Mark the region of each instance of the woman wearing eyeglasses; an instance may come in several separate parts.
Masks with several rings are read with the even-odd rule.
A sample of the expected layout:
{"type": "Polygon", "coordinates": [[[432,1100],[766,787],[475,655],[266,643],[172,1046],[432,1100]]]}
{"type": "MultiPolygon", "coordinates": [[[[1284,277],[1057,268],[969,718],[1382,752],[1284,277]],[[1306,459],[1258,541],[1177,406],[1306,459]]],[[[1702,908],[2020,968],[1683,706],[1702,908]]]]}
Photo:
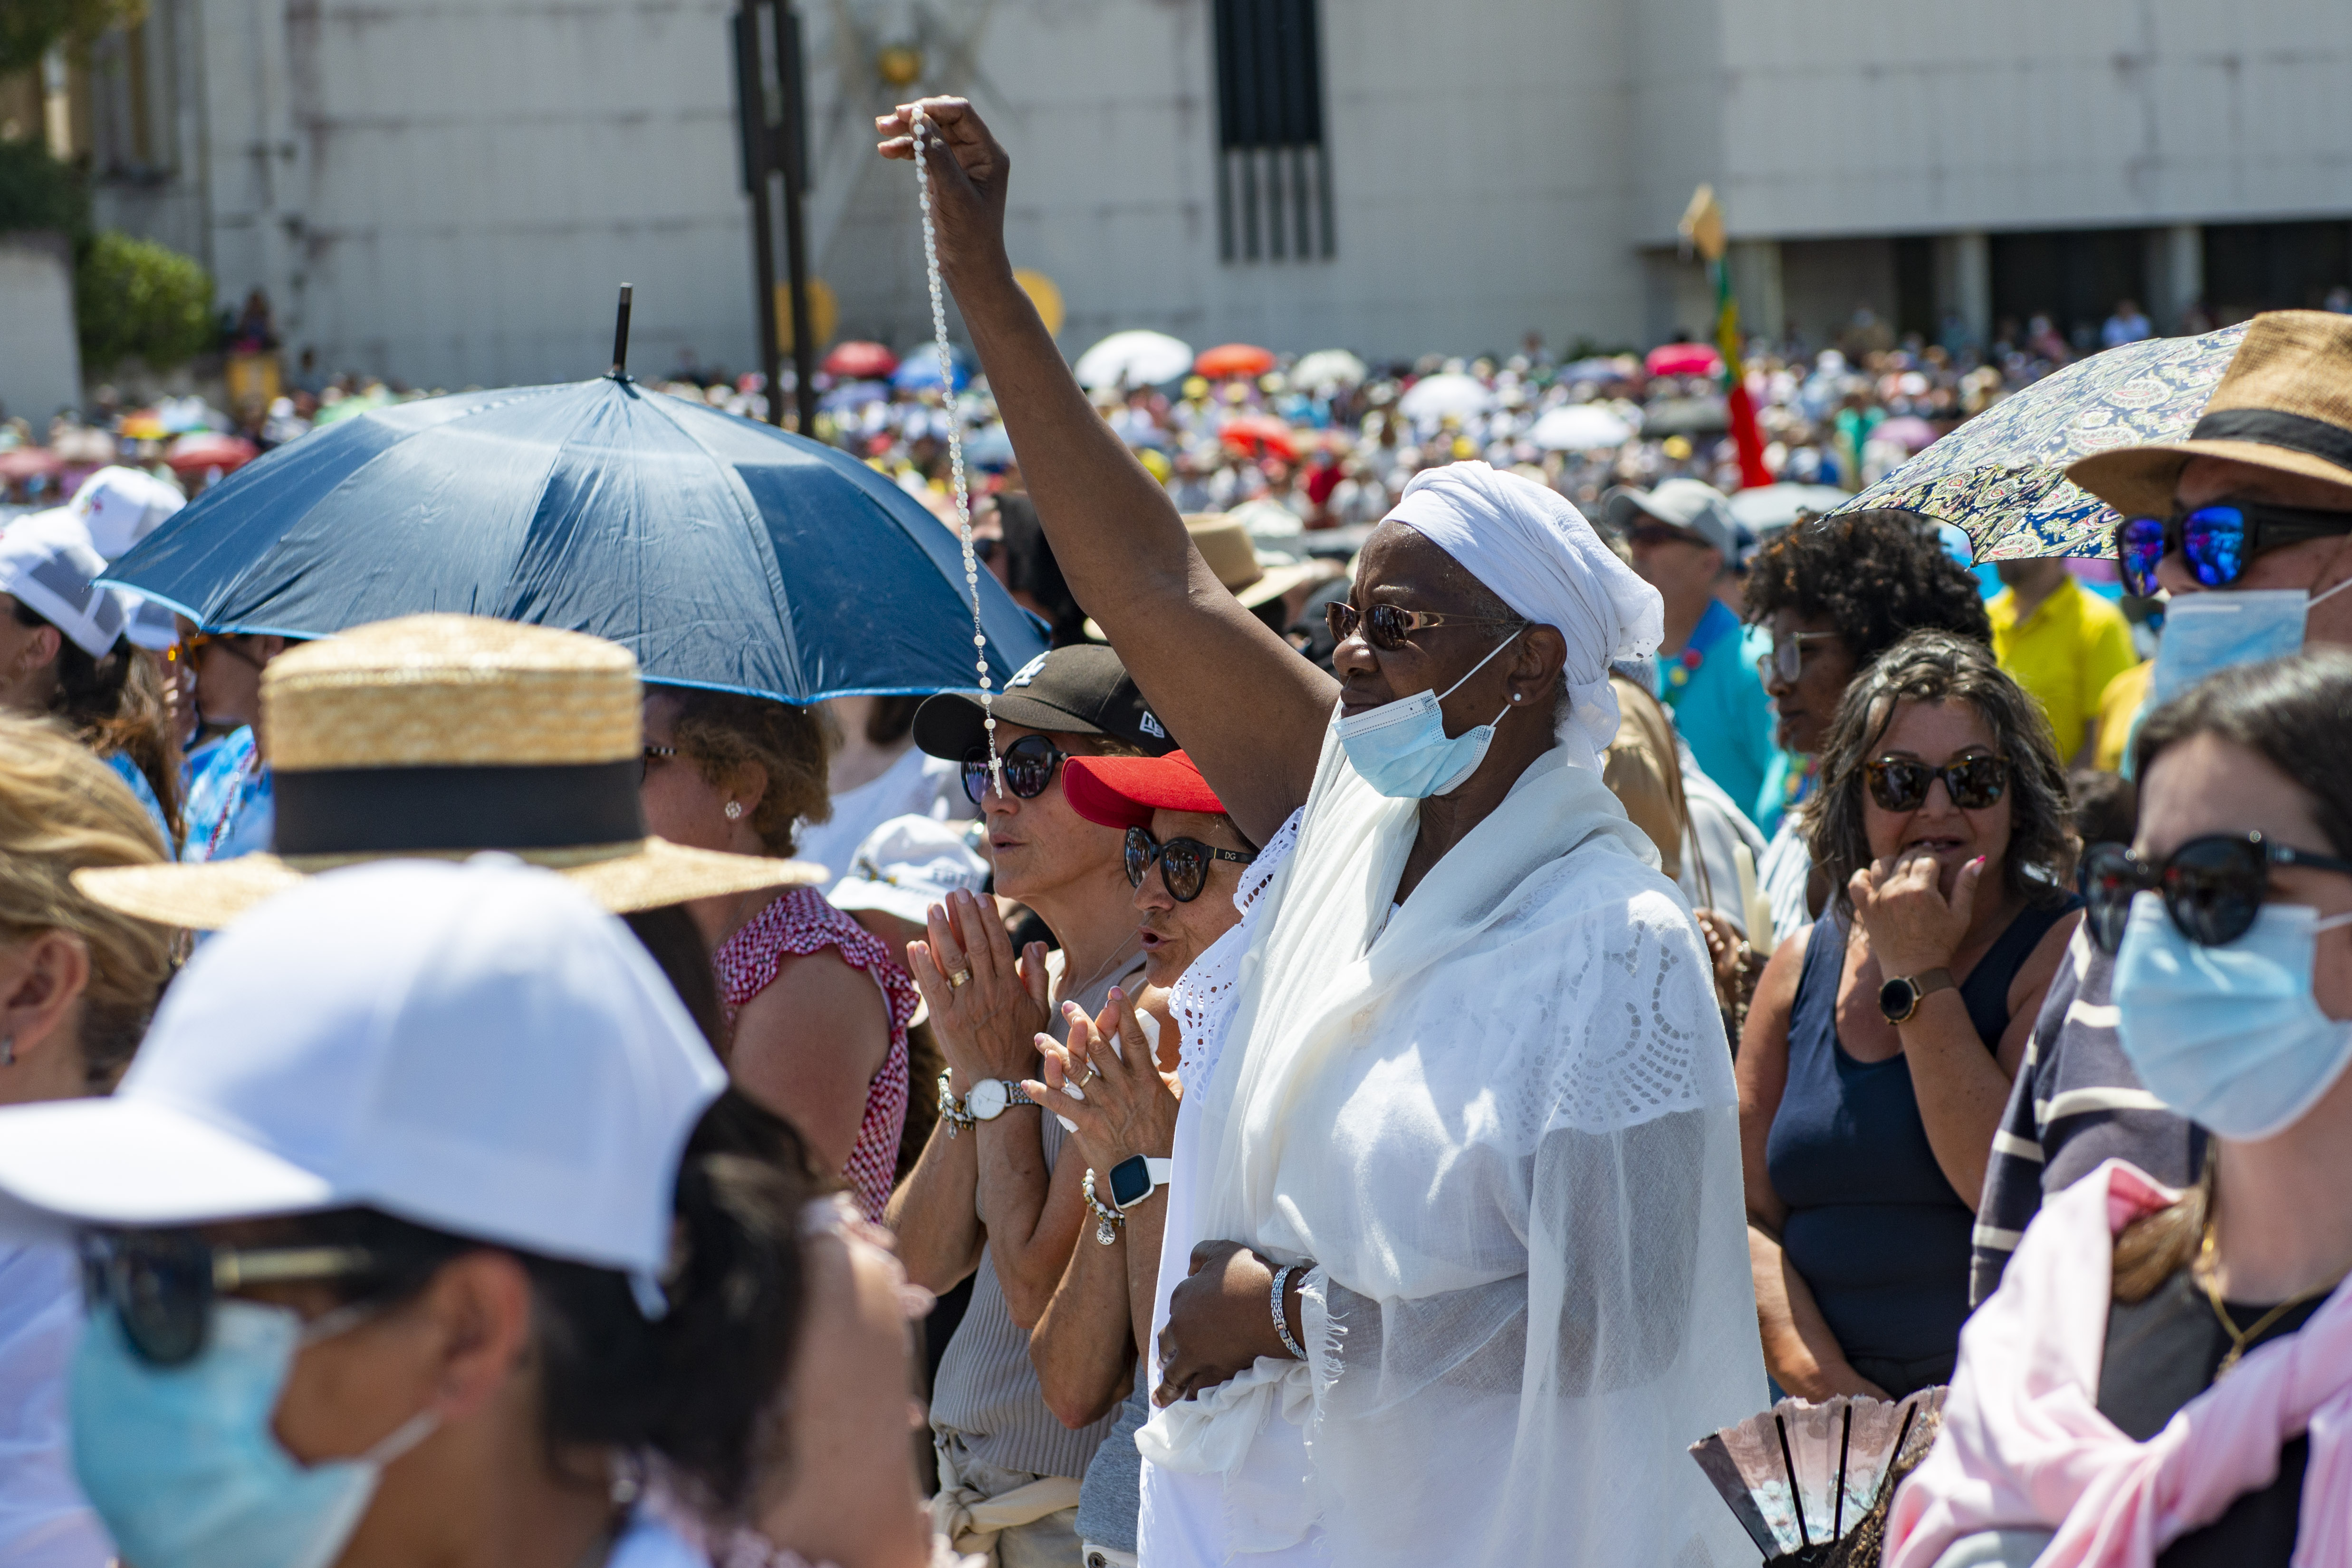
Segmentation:
{"type": "MultiPolygon", "coordinates": [[[[0,714],[0,1105],[59,1100],[106,1093],[134,1053],[170,970],[169,932],[96,903],[73,886],[69,875],[80,868],[152,864],[164,855],[149,816],[103,764],[51,722],[0,714]]],[[[70,1251],[54,1243],[18,1244],[0,1238],[0,1560],[16,1568],[102,1568],[113,1551],[70,1476],[66,1447],[64,1379],[79,1319],[70,1251]]]]}
{"type": "Polygon", "coordinates": [[[1970,1229],[1994,1134],[2042,995],[2078,917],[2064,887],[2074,857],[2063,768],[2041,710],[1978,642],[1926,632],[1897,643],[1845,691],[1823,752],[1822,796],[1808,820],[1812,858],[1836,889],[1822,918],[1775,952],[1758,989],[1738,1065],[1752,1264],[1768,1370],[1784,1391],[1814,1399],[1843,1392],[1898,1396],[1948,1379],[1967,1309],[1970,1229]]]}
{"type": "Polygon", "coordinates": [[[1889,1525],[1889,1568],[1929,1568],[1962,1542],[1970,1563],[2050,1562],[2281,1568],[2352,1561],[2346,1492],[2352,1468],[2352,1295],[2340,1288],[2352,1258],[2352,655],[2331,649],[2227,671],[2148,715],[2140,732],[2142,817],[2132,851],[2104,846],[2086,864],[2090,938],[2114,959],[2113,1003],[2122,1047],[2149,1092],[2212,1134],[2201,1181],[2178,1194],[2116,1159],[2043,1203],[1993,1294],[1966,1329],[1941,1442],[1899,1495],[1889,1525]]]}
{"type": "MultiPolygon", "coordinates": [[[[732,1028],[728,1062],[733,1079],[761,1103],[794,1123],[827,1169],[840,1172],[866,1219],[879,1222],[895,1172],[909,1090],[906,1029],[919,1000],[911,981],[887,944],[826,901],[817,888],[804,885],[698,900],[688,907],[710,948],[732,1028]]],[[[646,697],[642,798],[648,831],[673,843],[734,853],[792,858],[799,822],[824,819],[828,810],[828,745],[816,711],[737,694],[656,687],[646,697]]]]}

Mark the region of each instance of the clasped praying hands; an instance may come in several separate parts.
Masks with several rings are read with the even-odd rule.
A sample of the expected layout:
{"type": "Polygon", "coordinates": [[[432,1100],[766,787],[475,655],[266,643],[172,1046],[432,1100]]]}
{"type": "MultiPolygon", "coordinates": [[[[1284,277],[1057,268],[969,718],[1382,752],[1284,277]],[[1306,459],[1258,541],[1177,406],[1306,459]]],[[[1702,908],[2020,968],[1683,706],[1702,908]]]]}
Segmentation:
{"type": "Polygon", "coordinates": [[[957,891],[928,911],[929,940],[908,944],[909,968],[925,999],[935,1035],[964,1092],[982,1079],[1023,1079],[1035,1070],[1035,1038],[1048,1021],[1046,951],[1043,943],[1031,942],[1019,961],[992,901],[967,891],[957,891]]]}

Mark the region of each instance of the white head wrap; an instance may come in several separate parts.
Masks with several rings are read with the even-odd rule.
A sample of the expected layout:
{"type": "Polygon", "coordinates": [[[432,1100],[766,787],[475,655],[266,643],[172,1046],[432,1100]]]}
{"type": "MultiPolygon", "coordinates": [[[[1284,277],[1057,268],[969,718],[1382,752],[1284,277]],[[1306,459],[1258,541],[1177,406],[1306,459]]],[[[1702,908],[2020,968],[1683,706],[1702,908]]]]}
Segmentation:
{"type": "Polygon", "coordinates": [[[1424,469],[1412,479],[1387,520],[1403,523],[1438,545],[1523,618],[1558,629],[1567,644],[1564,675],[1571,703],[1560,727],[1560,740],[1585,765],[1598,769],[1598,752],[1615,739],[1621,715],[1609,682],[1611,662],[1650,657],[1664,636],[1663,604],[1659,594],[1612,552],[1572,504],[1544,486],[1475,460],[1424,469]]]}

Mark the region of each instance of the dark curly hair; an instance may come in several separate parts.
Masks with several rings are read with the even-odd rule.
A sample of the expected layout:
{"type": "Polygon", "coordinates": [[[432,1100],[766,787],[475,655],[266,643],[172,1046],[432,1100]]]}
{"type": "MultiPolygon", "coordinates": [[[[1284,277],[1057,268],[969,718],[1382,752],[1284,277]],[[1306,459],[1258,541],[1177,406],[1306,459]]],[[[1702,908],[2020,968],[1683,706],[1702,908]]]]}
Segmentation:
{"type": "Polygon", "coordinates": [[[1821,789],[1807,817],[1806,833],[1813,862],[1827,879],[1839,915],[1850,920],[1853,912],[1846,883],[1856,871],[1874,862],[1864,825],[1865,766],[1891,724],[1899,701],[1966,701],[1978,711],[2010,765],[2011,836],[2002,873],[2007,889],[2028,903],[2047,908],[2065,899],[2079,846],[2073,831],[2066,773],[2041,705],[1996,664],[1989,647],[1948,632],[1915,633],[1886,651],[1847,687],[1824,747],[1821,789]]]}
{"type": "Polygon", "coordinates": [[[1748,621],[1759,624],[1785,607],[1802,617],[1825,619],[1835,626],[1860,670],[1913,631],[1941,630],[1990,647],[1992,631],[1975,574],[1948,555],[1933,522],[1915,512],[1873,510],[1805,520],[1759,551],[1747,574],[1744,598],[1748,621]]]}

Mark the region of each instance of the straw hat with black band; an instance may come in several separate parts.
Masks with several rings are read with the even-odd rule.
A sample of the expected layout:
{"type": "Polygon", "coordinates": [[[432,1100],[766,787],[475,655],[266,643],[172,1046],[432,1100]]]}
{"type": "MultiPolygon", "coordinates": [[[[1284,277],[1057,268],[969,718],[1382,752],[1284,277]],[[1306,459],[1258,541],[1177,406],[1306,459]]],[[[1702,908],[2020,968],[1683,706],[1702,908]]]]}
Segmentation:
{"type": "Polygon", "coordinates": [[[2185,440],[2122,447],[2079,460],[2067,468],[2067,478],[2110,504],[2125,518],[2170,515],[2179,472],[2193,457],[2222,458],[2352,488],[2352,317],[2320,310],[2282,310],[2255,315],[2196,425],[2185,440]]]}
{"type": "MultiPolygon", "coordinates": [[[[1225,513],[1185,514],[1184,521],[1193,543],[1212,571],[1244,608],[1255,610],[1287,594],[1298,584],[1328,579],[1339,574],[1330,563],[1319,561],[1268,566],[1261,561],[1245,523],[1238,518],[1225,513]]],[[[1108,637],[1097,623],[1089,617],[1084,624],[1085,636],[1097,642],[1108,642],[1108,637]]]]}
{"type": "Polygon", "coordinates": [[[684,847],[647,835],[637,794],[643,773],[642,693],[635,658],[618,645],[583,634],[465,616],[426,615],[377,623],[289,650],[263,671],[260,700],[276,798],[275,852],[201,864],[94,869],[77,874],[77,885],[92,899],[135,916],[195,929],[215,929],[310,874],[361,861],[397,858],[454,858],[494,849],[561,871],[592,899],[616,914],[767,887],[825,881],[824,867],[684,847]]]}

